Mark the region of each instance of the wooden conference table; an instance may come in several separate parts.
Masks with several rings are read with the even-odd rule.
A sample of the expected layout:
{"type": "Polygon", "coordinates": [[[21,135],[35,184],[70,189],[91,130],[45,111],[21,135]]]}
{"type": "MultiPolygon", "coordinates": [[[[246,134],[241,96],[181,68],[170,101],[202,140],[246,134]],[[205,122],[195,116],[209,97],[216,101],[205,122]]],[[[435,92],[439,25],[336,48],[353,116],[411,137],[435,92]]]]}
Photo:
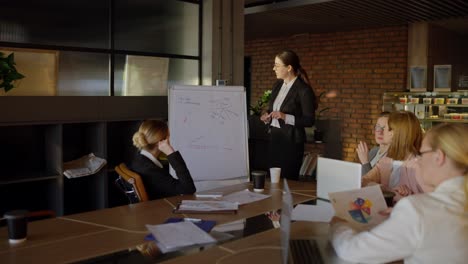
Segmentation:
{"type": "MultiPolygon", "coordinates": [[[[217,225],[256,216],[269,211],[280,209],[282,204],[282,183],[276,184],[267,183],[264,194],[271,194],[270,198],[240,206],[237,214],[174,214],[172,211],[175,204],[184,199],[196,199],[195,195],[184,195],[95,211],[32,222],[28,224],[28,237],[26,242],[16,245],[11,245],[8,241],[7,227],[0,228],[0,263],[59,263],[80,261],[131,249],[145,242],[143,237],[148,233],[145,224],[160,224],[164,222],[170,217],[193,217],[217,221],[217,225]]],[[[315,199],[315,182],[305,182],[287,181],[292,193],[294,205],[315,199]]],[[[242,190],[247,188],[252,189],[251,182],[217,189],[219,191],[228,192],[242,190]]],[[[212,246],[211,251],[221,250],[220,254],[227,251],[212,246]]]]}
{"type": "MultiPolygon", "coordinates": [[[[206,263],[228,264],[241,263],[258,263],[281,264],[282,257],[280,245],[280,229],[273,229],[257,234],[210,248],[194,255],[186,255],[163,262],[165,264],[206,263]]],[[[291,238],[296,239],[316,239],[324,263],[341,264],[349,263],[337,257],[327,238],[329,227],[328,223],[308,222],[299,221],[291,224],[291,238]]]]}

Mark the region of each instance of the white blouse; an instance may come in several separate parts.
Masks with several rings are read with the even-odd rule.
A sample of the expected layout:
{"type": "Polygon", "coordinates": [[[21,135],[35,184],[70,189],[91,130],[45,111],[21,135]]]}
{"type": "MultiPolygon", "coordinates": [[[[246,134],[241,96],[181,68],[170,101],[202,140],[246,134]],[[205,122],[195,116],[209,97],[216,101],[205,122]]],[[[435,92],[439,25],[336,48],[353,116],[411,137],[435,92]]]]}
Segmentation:
{"type": "MultiPolygon", "coordinates": [[[[296,80],[297,78],[296,76],[293,80],[288,83],[284,82],[273,104],[273,111],[280,111],[281,106],[284,101],[284,100],[289,92],[290,89],[296,80]]],[[[294,125],[295,123],[295,118],[293,115],[285,114],[285,123],[290,125],[294,125]]],[[[275,127],[280,128],[280,125],[278,119],[272,119],[271,123],[272,124],[270,125],[275,127]]]]}
{"type": "Polygon", "coordinates": [[[465,263],[468,259],[468,212],[464,209],[467,201],[464,189],[465,177],[461,176],[444,181],[431,193],[413,195],[402,199],[397,203],[388,219],[379,225],[368,231],[358,233],[345,223],[338,223],[331,226],[331,241],[338,256],[348,261],[367,263],[381,263],[404,259],[405,263],[465,263]]]}

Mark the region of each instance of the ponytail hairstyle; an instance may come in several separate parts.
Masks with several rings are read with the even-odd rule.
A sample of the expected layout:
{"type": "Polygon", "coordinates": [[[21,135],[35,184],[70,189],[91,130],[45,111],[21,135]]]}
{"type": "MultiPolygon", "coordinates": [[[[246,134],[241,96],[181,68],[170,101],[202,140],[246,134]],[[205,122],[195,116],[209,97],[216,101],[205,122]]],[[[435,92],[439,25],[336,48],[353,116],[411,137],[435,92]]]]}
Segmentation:
{"type": "Polygon", "coordinates": [[[427,132],[427,136],[429,137],[429,144],[433,150],[440,149],[449,158],[453,161],[454,165],[459,169],[463,170],[463,175],[465,179],[466,209],[468,210],[468,139],[468,125],[461,123],[445,123],[434,127],[427,132]]]}
{"type": "Polygon", "coordinates": [[[158,120],[144,120],[140,126],[137,132],[134,133],[133,138],[133,145],[140,150],[144,149],[146,150],[150,150],[157,146],[158,142],[165,139],[169,136],[169,130],[167,125],[165,122],[158,120]]]}
{"type": "MultiPolygon", "coordinates": [[[[316,93],[314,91],[310,84],[310,81],[306,72],[302,67],[300,64],[300,61],[298,56],[294,51],[290,50],[284,50],[277,54],[276,57],[280,59],[284,64],[286,66],[291,66],[295,75],[298,77],[308,85],[314,94],[316,93]]],[[[314,104],[314,108],[317,109],[318,105],[317,99],[315,99],[314,104]]]]}

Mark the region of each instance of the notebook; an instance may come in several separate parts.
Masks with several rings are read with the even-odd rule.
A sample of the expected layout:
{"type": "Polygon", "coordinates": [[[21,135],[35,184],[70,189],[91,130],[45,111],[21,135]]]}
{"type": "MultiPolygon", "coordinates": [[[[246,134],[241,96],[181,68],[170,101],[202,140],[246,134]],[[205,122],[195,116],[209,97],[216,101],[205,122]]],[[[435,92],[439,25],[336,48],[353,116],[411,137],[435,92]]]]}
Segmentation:
{"type": "Polygon", "coordinates": [[[283,264],[317,263],[319,264],[324,263],[316,240],[312,239],[302,240],[290,240],[290,234],[291,218],[293,206],[292,197],[286,180],[284,180],[284,185],[281,216],[280,220],[281,224],[280,227],[281,237],[282,259],[283,264]]]}
{"type": "Polygon", "coordinates": [[[329,201],[328,193],[333,192],[337,192],[361,188],[361,182],[362,174],[361,176],[362,164],[345,161],[319,157],[317,167],[317,195],[318,199],[329,201]]]}

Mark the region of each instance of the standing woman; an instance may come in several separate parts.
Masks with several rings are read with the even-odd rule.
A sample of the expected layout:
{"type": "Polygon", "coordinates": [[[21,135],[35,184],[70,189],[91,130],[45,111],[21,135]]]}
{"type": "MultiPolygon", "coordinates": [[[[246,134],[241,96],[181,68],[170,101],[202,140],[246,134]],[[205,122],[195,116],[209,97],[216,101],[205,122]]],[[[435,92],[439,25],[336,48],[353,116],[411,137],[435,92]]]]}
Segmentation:
{"type": "Polygon", "coordinates": [[[278,80],[273,86],[268,111],[261,116],[261,120],[270,126],[270,146],[269,150],[271,167],[281,167],[281,176],[291,179],[298,180],[299,176],[299,172],[302,162],[306,137],[304,127],[310,127],[314,124],[315,118],[315,111],[317,107],[317,101],[305,70],[301,67],[299,59],[296,53],[290,50],[285,50],[276,55],[273,69],[278,80]]]}
{"type": "Polygon", "coordinates": [[[150,200],[162,198],[182,194],[193,194],[196,190],[193,180],[187,167],[180,153],[174,150],[169,141],[169,130],[165,122],[157,120],[146,120],[140,125],[139,129],[133,136],[133,145],[140,150],[131,164],[130,168],[141,176],[145,188],[150,200]],[[159,155],[161,152],[167,155],[167,159],[177,175],[178,179],[173,178],[158,160],[159,155]]]}

